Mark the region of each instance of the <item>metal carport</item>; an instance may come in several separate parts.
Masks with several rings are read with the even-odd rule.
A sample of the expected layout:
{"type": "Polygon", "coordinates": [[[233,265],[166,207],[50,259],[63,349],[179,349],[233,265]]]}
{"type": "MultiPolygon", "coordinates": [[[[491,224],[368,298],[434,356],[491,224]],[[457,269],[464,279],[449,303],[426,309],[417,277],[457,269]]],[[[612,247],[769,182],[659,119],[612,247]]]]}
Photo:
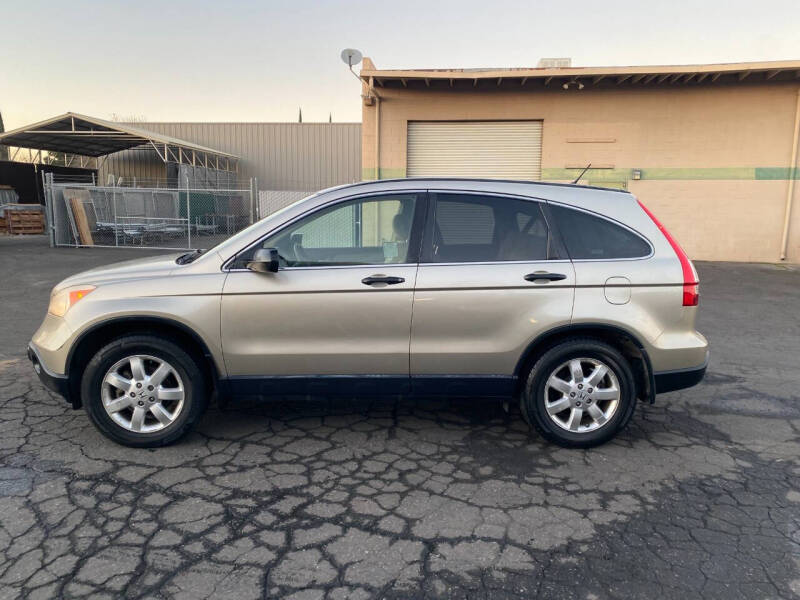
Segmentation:
{"type": "Polygon", "coordinates": [[[42,151],[65,153],[66,166],[90,167],[99,169],[107,156],[114,153],[139,147],[151,147],[162,161],[236,173],[238,169],[239,157],[217,150],[124,124],[112,122],[89,116],[69,112],[53,118],[0,134],[0,144],[11,147],[10,157],[13,162],[21,148],[36,150],[34,162],[42,162],[42,151]]]}

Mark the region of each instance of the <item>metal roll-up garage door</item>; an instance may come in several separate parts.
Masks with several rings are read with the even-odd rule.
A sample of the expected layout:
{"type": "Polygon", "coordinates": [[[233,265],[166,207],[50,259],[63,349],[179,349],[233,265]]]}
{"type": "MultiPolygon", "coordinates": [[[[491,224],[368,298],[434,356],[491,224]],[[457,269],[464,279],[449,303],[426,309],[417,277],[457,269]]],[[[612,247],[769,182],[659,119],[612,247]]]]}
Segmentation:
{"type": "Polygon", "coordinates": [[[537,180],[541,178],[542,121],[490,121],[434,122],[408,121],[407,142],[407,173],[408,177],[421,176],[450,176],[537,180]]]}

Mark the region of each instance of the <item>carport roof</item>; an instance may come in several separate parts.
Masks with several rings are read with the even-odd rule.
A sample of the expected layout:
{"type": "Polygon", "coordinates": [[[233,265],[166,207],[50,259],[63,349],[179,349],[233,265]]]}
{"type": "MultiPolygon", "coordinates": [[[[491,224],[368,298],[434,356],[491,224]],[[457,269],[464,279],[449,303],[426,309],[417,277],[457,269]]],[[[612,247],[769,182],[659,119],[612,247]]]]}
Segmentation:
{"type": "Polygon", "coordinates": [[[177,162],[191,162],[191,157],[201,156],[206,161],[220,158],[230,162],[239,158],[234,155],[135,127],[69,112],[53,118],[0,134],[0,144],[10,146],[65,153],[91,157],[98,157],[141,146],[152,146],[165,162],[173,159],[177,162]]]}
{"type": "Polygon", "coordinates": [[[365,58],[360,76],[366,82],[378,87],[396,87],[439,88],[470,85],[474,87],[492,84],[496,87],[560,87],[565,84],[604,87],[639,87],[651,84],[697,85],[701,84],[771,82],[794,80],[800,79],[800,60],[687,65],[598,67],[524,68],[438,69],[386,70],[377,69],[369,58],[365,58]]]}

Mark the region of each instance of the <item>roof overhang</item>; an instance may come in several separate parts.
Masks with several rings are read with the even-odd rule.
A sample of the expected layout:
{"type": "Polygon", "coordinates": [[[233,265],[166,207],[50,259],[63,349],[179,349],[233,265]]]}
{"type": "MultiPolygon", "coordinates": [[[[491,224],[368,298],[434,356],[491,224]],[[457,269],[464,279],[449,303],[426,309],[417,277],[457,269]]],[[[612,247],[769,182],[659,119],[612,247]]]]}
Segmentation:
{"type": "MultiPolygon", "coordinates": [[[[728,83],[751,83],[766,82],[770,83],[800,80],[800,60],[794,61],[782,61],[712,64],[659,66],[585,67],[551,68],[439,69],[385,70],[366,68],[361,70],[360,77],[366,83],[376,87],[420,88],[475,87],[525,87],[554,88],[576,86],[605,88],[614,87],[632,88],[653,85],[704,85],[728,83]]],[[[368,58],[364,60],[366,67],[373,64],[368,58]]]]}
{"type": "Polygon", "coordinates": [[[0,144],[18,148],[26,148],[39,151],[58,152],[78,156],[95,158],[134,148],[147,147],[155,151],[164,162],[173,162],[235,172],[239,158],[234,155],[135,127],[70,112],[47,120],[0,134],[0,144]]]}

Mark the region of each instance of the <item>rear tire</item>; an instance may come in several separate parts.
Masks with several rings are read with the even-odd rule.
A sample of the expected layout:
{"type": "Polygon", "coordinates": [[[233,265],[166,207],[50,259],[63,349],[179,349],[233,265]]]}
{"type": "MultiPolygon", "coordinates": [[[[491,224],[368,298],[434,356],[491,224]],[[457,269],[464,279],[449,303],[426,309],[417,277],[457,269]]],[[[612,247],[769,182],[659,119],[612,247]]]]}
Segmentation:
{"type": "Polygon", "coordinates": [[[86,412],[93,423],[106,437],[122,445],[141,448],[165,446],[176,441],[188,432],[205,411],[208,401],[205,380],[196,359],[173,341],[164,337],[146,334],[132,334],[117,339],[100,349],[89,362],[84,371],[81,383],[81,394],[86,412]]]}
{"type": "Polygon", "coordinates": [[[547,440],[564,447],[586,448],[603,444],[617,435],[630,421],[636,404],[635,379],[629,363],[619,351],[604,342],[589,338],[573,338],[560,343],[547,351],[535,362],[528,375],[520,403],[522,413],[526,421],[547,440]]]}

